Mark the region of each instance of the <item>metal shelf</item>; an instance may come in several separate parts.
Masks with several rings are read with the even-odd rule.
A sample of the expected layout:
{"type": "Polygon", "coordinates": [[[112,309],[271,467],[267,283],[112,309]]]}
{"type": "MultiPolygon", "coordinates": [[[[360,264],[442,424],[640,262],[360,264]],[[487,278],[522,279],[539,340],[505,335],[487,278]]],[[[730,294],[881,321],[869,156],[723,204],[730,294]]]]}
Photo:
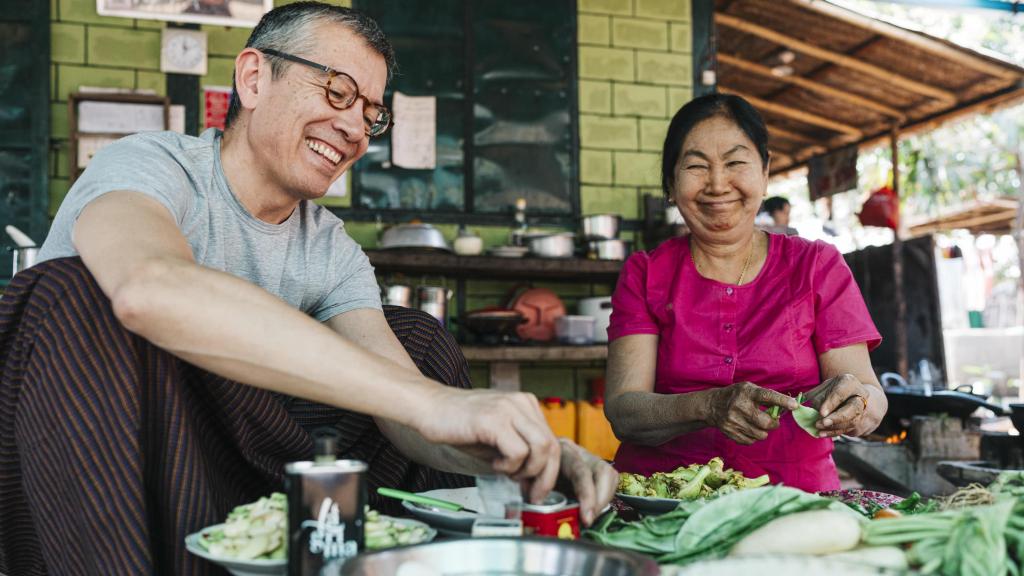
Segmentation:
{"type": "Polygon", "coordinates": [[[555,361],[564,361],[569,362],[607,359],[608,350],[607,345],[571,346],[563,345],[539,346],[463,346],[462,351],[468,361],[489,362],[555,361]]]}

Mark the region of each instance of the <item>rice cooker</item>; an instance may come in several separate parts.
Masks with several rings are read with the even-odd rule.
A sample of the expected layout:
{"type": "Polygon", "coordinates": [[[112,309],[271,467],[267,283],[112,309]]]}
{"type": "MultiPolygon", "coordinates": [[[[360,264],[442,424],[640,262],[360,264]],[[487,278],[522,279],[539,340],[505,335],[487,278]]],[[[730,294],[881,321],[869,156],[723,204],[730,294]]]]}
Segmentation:
{"type": "Polygon", "coordinates": [[[578,314],[595,318],[594,331],[594,342],[604,343],[608,342],[607,330],[609,325],[611,312],[611,296],[580,299],[578,303],[578,314]]]}

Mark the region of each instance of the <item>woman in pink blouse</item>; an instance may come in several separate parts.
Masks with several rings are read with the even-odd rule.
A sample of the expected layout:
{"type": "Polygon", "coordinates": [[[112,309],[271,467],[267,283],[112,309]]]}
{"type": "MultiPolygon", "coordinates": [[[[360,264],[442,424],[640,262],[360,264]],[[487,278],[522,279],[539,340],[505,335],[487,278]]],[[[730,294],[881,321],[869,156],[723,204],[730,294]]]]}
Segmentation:
{"type": "Polygon", "coordinates": [[[769,163],[766,128],[758,112],[742,98],[718,94],[697,98],[680,109],[671,122],[663,148],[662,183],[669,201],[677,205],[692,234],[671,240],[650,251],[635,253],[625,264],[614,295],[611,323],[606,413],[622,443],[614,463],[620,471],[648,474],[719,457],[749,477],[769,473],[771,481],[811,491],[840,488],[832,457],[832,436],[863,435],[876,429],[888,406],[867,354],[881,341],[851,274],[839,252],[829,244],[757,231],[753,222],[767,190],[769,163]],[[777,422],[763,411],[767,406],[795,409],[800,391],[821,414],[817,439],[798,427],[788,411],[777,422]]]}

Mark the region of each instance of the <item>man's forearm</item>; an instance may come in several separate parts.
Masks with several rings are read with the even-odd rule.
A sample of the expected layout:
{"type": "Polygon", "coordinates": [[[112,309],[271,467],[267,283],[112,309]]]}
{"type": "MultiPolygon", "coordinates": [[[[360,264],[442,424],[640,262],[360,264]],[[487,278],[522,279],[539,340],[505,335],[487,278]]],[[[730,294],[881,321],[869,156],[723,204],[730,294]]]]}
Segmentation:
{"type": "Polygon", "coordinates": [[[471,475],[494,473],[490,462],[482,458],[476,457],[463,450],[446,445],[430,443],[414,430],[391,420],[377,418],[376,422],[382,432],[405,456],[418,463],[442,471],[471,475]]]}
{"type": "Polygon", "coordinates": [[[402,422],[421,408],[432,387],[439,386],[418,373],[353,345],[331,330],[258,287],[231,275],[189,263],[170,260],[152,263],[118,294],[112,295],[116,312],[127,328],[166,350],[204,369],[247,384],[355,411],[387,417],[402,422]]]}

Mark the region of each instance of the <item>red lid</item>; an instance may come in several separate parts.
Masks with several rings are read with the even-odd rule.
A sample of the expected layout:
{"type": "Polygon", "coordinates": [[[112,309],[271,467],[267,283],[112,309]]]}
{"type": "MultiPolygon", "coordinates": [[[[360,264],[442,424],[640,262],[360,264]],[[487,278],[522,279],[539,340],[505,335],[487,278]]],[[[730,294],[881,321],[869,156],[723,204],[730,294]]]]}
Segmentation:
{"type": "Polygon", "coordinates": [[[542,401],[545,405],[556,404],[561,405],[559,406],[564,406],[566,402],[563,398],[559,397],[549,396],[551,397],[545,397],[542,401]]]}

